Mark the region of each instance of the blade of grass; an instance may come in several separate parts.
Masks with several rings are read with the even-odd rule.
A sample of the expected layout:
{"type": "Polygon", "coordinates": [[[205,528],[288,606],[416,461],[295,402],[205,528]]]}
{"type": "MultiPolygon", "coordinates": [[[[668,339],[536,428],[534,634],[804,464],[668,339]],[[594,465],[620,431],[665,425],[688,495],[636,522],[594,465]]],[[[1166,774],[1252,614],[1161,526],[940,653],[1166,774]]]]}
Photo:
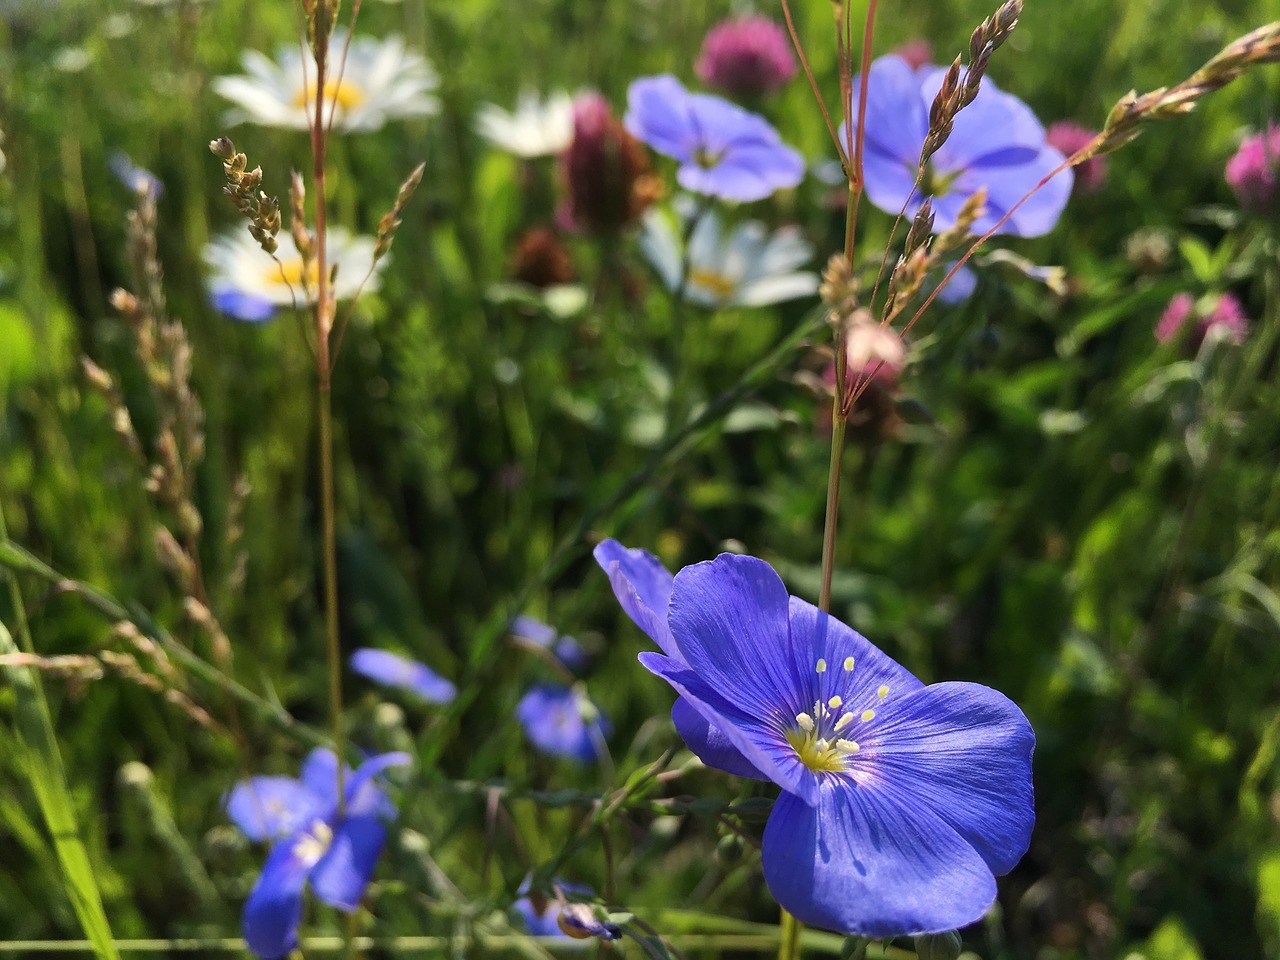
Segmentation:
{"type": "MultiPolygon", "coordinates": [[[[39,677],[30,667],[9,667],[7,673],[15,694],[14,717],[23,752],[21,758],[52,839],[66,882],[66,890],[75,912],[96,956],[105,960],[115,960],[119,957],[105,912],[88,853],[81,839],[48,706],[39,677]]],[[[35,653],[16,577],[6,571],[14,616],[24,652],[35,653]]],[[[21,652],[6,626],[0,621],[0,654],[21,652]]],[[[7,537],[3,516],[0,512],[0,538],[7,537]]]]}

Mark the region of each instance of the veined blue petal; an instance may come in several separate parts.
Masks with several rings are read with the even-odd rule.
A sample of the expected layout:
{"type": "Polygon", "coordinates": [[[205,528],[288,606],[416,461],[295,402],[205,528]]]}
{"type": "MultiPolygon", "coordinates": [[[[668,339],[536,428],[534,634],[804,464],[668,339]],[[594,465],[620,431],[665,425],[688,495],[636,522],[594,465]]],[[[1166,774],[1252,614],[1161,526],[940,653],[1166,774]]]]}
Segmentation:
{"type": "Polygon", "coordinates": [[[615,540],[609,539],[600,543],[593,552],[595,559],[608,576],[615,595],[625,612],[667,655],[680,659],[678,648],[669,628],[667,617],[674,581],[673,576],[655,556],[641,549],[628,549],[615,540]]]}
{"type": "Polygon", "coordinates": [[[783,730],[791,715],[780,714],[777,709],[763,703],[750,713],[725,699],[715,687],[704,682],[698,674],[673,659],[652,653],[641,653],[638,660],[649,670],[669,683],[689,706],[703,716],[709,725],[720,731],[728,741],[754,768],[788,792],[795,793],[807,802],[816,803],[818,798],[817,779],[800,761],[794,749],[786,740],[783,730]]]}
{"type": "Polygon", "coordinates": [[[793,650],[788,620],[789,596],[780,578],[768,563],[753,557],[722,554],[717,559],[685,567],[675,578],[668,622],[684,659],[704,683],[748,715],[769,714],[790,720],[810,706],[810,679],[815,667],[808,648],[793,650]]]}
{"type": "Polygon", "coordinates": [[[710,724],[704,716],[680,696],[672,707],[672,719],[676,729],[687,746],[704,764],[734,775],[752,779],[765,780],[771,779],[760,772],[719,728],[710,724]]]}
{"type": "Polygon", "coordinates": [[[294,833],[317,818],[324,819],[329,811],[328,798],[315,792],[310,786],[295,778],[279,776],[259,776],[237,783],[226,797],[225,808],[230,820],[252,841],[275,840],[294,833]]]}
{"type": "Polygon", "coordinates": [[[442,704],[451,702],[456,695],[456,688],[453,683],[437,674],[424,664],[384,650],[367,648],[354,651],[350,658],[350,666],[356,672],[379,683],[408,691],[429,703],[442,704]]]}
{"type": "Polygon", "coordinates": [[[345,817],[340,823],[325,854],[311,872],[311,881],[317,897],[326,904],[348,911],[356,909],[371,878],[386,838],[386,830],[381,819],[376,815],[355,815],[345,817]]]}
{"type": "Polygon", "coordinates": [[[763,868],[766,882],[777,901],[803,923],[847,934],[880,937],[949,931],[979,920],[994,900],[997,886],[990,870],[976,851],[929,808],[912,804],[911,796],[856,787],[846,778],[830,775],[823,780],[819,804],[812,808],[795,796],[783,793],[775,804],[763,836],[763,868]]]}
{"type": "MultiPolygon", "coordinates": [[[[920,79],[903,59],[895,55],[885,55],[874,61],[869,71],[864,148],[873,149],[903,165],[909,164],[913,175],[928,128],[928,107],[920,94],[920,79]]],[[[857,118],[859,84],[855,82],[853,100],[846,123],[857,118]]],[[[846,143],[846,127],[841,125],[841,144],[846,143]]]]}
{"type": "Polygon", "coordinates": [[[877,724],[874,738],[863,742],[865,767],[875,776],[865,787],[899,794],[903,803],[926,805],[980,853],[996,877],[1009,872],[1027,851],[1034,822],[1031,762],[1036,738],[1022,711],[1003,694],[979,684],[950,682],[928,686],[905,698],[877,724]]]}
{"type": "Polygon", "coordinates": [[[242,920],[243,935],[250,950],[257,956],[266,960],[285,956],[297,946],[297,930],[301,918],[303,890],[313,863],[297,853],[298,834],[273,847],[245,904],[242,920]]]}

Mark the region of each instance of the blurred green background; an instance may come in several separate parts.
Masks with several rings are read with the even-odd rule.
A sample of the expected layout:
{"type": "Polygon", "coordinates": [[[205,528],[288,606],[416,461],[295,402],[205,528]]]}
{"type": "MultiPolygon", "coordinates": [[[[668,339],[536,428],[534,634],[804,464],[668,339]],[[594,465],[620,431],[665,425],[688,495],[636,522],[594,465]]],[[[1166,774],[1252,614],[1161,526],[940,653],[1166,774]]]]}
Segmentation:
{"type": "MultiPolygon", "coordinates": [[[[989,919],[965,939],[984,958],[1280,957],[1280,393],[1277,389],[1276,227],[1241,215],[1222,175],[1241,138],[1276,116],[1280,72],[1262,67],[1112,156],[1106,188],[1074,200],[1049,238],[1008,246],[1069,273],[1064,296],[991,269],[968,304],[932,310],[915,331],[903,389],[911,414],[890,431],[857,434],[848,455],[833,610],[925,680],[966,679],[992,684],[1021,704],[1037,731],[1037,834],[989,919]],[[1170,296],[1233,291],[1254,323],[1246,343],[1188,352],[1151,334],[1170,296]]],[[[607,534],[659,553],[671,568],[715,555],[729,541],[774,563],[794,593],[816,597],[828,445],[819,399],[795,375],[815,363],[806,349],[787,352],[734,413],[716,419],[677,457],[651,462],[664,402],[671,305],[628,238],[608,249],[584,236],[570,242],[589,305],[567,314],[490,295],[511,273],[513,240],[528,222],[517,163],[476,137],[471,118],[483,101],[511,107],[519,89],[600,89],[621,113],[632,78],[669,70],[688,82],[701,37],[732,5],[708,0],[365,2],[359,31],[404,34],[441,72],[441,114],[342,139],[333,150],[330,201],[340,222],[370,232],[415,163],[427,162],[378,292],[357,309],[334,380],[343,649],[379,645],[418,657],[472,691],[465,708],[385,707],[367,683],[348,677],[350,737],[371,750],[410,742],[424,761],[399,799],[405,835],[393,839],[370,904],[378,935],[456,932],[506,906],[522,877],[566,845],[584,810],[522,796],[529,789],[600,791],[601,771],[535,755],[510,712],[542,665],[497,636],[514,604],[576,636],[596,653],[586,686],[612,719],[618,781],[672,744],[669,689],[634,663],[648,642],[619,612],[587,548],[607,534]],[[562,540],[575,547],[551,578],[542,575],[562,540]],[[594,286],[614,257],[628,283],[594,286]],[[485,784],[511,788],[487,818],[485,784]]],[[[292,36],[298,15],[288,2],[7,2],[0,4],[0,122],[7,165],[0,179],[0,495],[11,539],[62,573],[106,591],[208,659],[212,653],[152,548],[158,512],[78,362],[87,355],[117,378],[145,444],[159,416],[109,291],[129,283],[123,224],[134,197],[109,173],[108,156],[121,149],[164,181],[159,230],[170,312],[187,324],[208,449],[196,480],[208,598],[232,642],[238,682],[312,726],[328,723],[320,598],[314,376],[295,321],[240,325],[206,303],[199,252],[212,233],[239,225],[206,142],[228,133],[283,197],[289,169],[310,167],[305,135],[222,124],[210,78],[238,71],[242,49],[273,51],[292,36]],[[240,476],[250,483],[239,542],[226,542],[240,476]]],[[[185,673],[178,684],[220,722],[207,730],[159,695],[115,675],[85,685],[44,680],[79,820],[116,937],[230,936],[262,855],[234,835],[219,807],[224,791],[247,771],[292,773],[304,748],[243,707],[233,736],[224,694],[185,673]]],[[[1180,81],[1233,37],[1278,15],[1275,3],[1032,3],[989,73],[1039,114],[1098,127],[1119,95],[1180,81]]],[[[610,828],[616,901],[655,923],[670,908],[776,923],[754,852],[737,848],[717,819],[640,803],[610,828]]],[[[0,688],[0,936],[12,940],[81,936],[21,758],[11,685],[0,688]]],[[[691,314],[686,358],[700,401],[721,394],[811,316],[804,303],[691,314]]],[[[45,656],[125,649],[108,622],[63,588],[21,576],[36,649],[45,656]]],[[[969,0],[908,0],[880,6],[876,51],[922,36],[949,62],[993,5],[969,0]]],[[[769,222],[800,222],[824,263],[843,227],[823,185],[814,179],[747,212],[769,222]]],[[[801,77],[764,110],[813,162],[834,155],[801,77]]],[[[810,60],[835,110],[835,63],[830,0],[792,3],[810,60]]],[[[693,768],[652,796],[731,800],[769,791],[693,768]]],[[[561,872],[605,889],[602,851],[591,845],[570,855],[561,872]]],[[[864,205],[863,251],[882,248],[890,218],[864,205]]]]}

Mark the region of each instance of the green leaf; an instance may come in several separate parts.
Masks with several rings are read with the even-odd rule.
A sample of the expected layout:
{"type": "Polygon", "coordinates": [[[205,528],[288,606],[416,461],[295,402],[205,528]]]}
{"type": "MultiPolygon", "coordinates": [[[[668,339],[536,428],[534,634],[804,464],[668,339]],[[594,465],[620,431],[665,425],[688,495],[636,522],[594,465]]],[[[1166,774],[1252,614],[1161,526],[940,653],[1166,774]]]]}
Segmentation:
{"type": "MultiPolygon", "coordinates": [[[[24,754],[22,760],[53,841],[66,881],[73,908],[98,957],[116,960],[117,953],[87,851],[81,839],[48,707],[38,677],[30,667],[9,667],[6,671],[15,692],[14,715],[24,754]]],[[[20,652],[7,628],[0,622],[0,653],[11,654],[20,652]]]]}

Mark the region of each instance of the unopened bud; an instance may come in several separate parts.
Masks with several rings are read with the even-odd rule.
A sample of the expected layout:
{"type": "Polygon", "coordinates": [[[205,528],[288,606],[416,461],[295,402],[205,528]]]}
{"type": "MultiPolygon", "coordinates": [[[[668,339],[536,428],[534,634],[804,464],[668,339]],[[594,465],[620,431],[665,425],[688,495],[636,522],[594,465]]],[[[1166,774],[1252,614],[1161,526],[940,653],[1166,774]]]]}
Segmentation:
{"type": "Polygon", "coordinates": [[[960,934],[954,930],[939,934],[931,934],[921,935],[914,938],[914,944],[918,960],[956,960],[962,951],[963,946],[960,934]]]}

